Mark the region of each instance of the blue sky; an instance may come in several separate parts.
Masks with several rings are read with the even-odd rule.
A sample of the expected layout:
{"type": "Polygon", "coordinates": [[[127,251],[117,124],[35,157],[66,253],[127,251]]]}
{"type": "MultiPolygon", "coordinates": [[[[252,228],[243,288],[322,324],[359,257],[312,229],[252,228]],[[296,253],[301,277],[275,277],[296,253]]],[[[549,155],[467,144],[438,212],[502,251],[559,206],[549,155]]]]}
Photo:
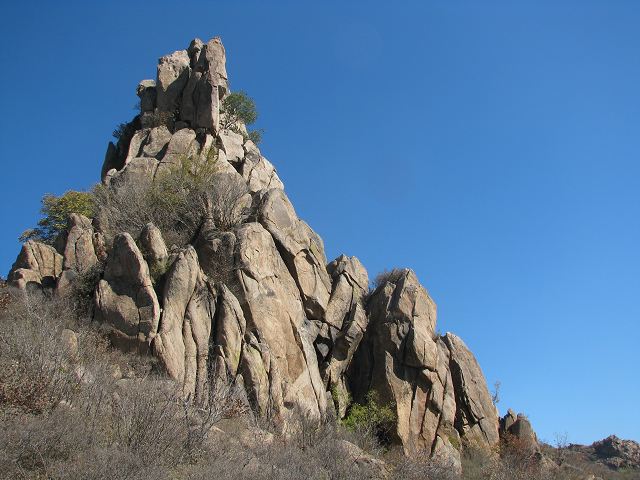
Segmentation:
{"type": "Polygon", "coordinates": [[[587,443],[614,433],[622,437],[640,439],[638,355],[640,335],[640,28],[640,1],[483,1],[347,2],[157,2],[3,2],[3,26],[0,32],[0,98],[1,192],[0,272],[5,276],[19,250],[18,235],[37,221],[41,194],[89,187],[96,182],[113,127],[132,116],[137,81],[155,76],[156,58],[186,46],[193,37],[223,36],[232,89],[248,91],[260,110],[259,126],[265,129],[262,151],[276,166],[299,213],[323,238],[329,260],[342,252],[359,257],[372,275],[386,267],[411,266],[439,305],[439,330],[457,332],[476,354],[489,383],[502,382],[500,410],[510,407],[528,414],[540,438],[553,441],[555,433],[567,432],[569,441],[587,443]]]}

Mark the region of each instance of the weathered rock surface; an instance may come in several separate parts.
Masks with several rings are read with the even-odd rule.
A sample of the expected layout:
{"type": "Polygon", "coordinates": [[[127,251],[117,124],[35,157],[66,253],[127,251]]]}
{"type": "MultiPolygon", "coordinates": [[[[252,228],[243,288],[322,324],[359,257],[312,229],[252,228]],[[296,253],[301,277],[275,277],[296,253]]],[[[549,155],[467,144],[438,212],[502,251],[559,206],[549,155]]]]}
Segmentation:
{"type": "Polygon", "coordinates": [[[617,469],[625,468],[640,469],[640,444],[632,440],[624,440],[612,435],[591,445],[594,450],[597,457],[610,467],[617,469]]]}
{"type": "Polygon", "coordinates": [[[275,188],[268,191],[262,198],[259,215],[260,223],[269,231],[283,255],[283,259],[297,284],[302,298],[307,316],[312,319],[319,319],[323,317],[325,312],[331,291],[331,283],[326,268],[326,260],[323,243],[319,236],[304,222],[298,218],[289,200],[283,190],[275,188]]]}
{"type": "Polygon", "coordinates": [[[157,71],[157,106],[160,111],[172,113],[177,109],[182,96],[182,92],[188,81],[190,72],[190,61],[189,56],[186,50],[180,50],[168,55],[164,56],[159,59],[157,71]]]}
{"type": "Polygon", "coordinates": [[[324,318],[318,325],[315,344],[318,356],[322,362],[323,379],[332,392],[338,413],[342,417],[346,412],[348,405],[349,392],[343,377],[349,366],[366,330],[369,320],[365,311],[363,301],[368,289],[368,275],[365,269],[357,258],[342,255],[328,265],[327,270],[331,278],[333,287],[324,318]]]}
{"type": "Polygon", "coordinates": [[[140,108],[141,112],[152,112],[156,106],[156,101],[157,95],[156,88],[156,84],[155,80],[142,80],[138,85],[136,92],[137,95],[140,99],[140,108]]]}
{"type": "Polygon", "coordinates": [[[458,461],[459,455],[453,444],[458,444],[458,433],[454,425],[456,406],[453,383],[449,369],[450,355],[445,343],[436,337],[434,333],[436,306],[411,270],[398,271],[374,292],[367,303],[369,326],[347,373],[349,384],[355,399],[362,401],[367,392],[376,391],[382,404],[394,404],[397,416],[396,436],[407,451],[434,453],[433,448],[437,444],[439,455],[448,455],[458,461]]]}
{"type": "Polygon", "coordinates": [[[157,296],[154,290],[147,263],[132,237],[127,233],[117,235],[114,239],[112,249],[105,267],[103,279],[99,282],[96,292],[95,316],[97,320],[111,327],[111,337],[115,343],[129,349],[136,348],[145,351],[157,330],[160,317],[160,308],[157,296]]]}
{"type": "Polygon", "coordinates": [[[273,385],[275,374],[270,374],[270,385],[281,391],[284,404],[290,406],[297,406],[310,415],[318,418],[326,412],[326,399],[324,386],[321,380],[316,357],[311,342],[303,326],[305,318],[299,291],[294,281],[281,258],[271,235],[259,223],[250,223],[240,227],[237,231],[236,257],[237,271],[241,294],[239,299],[245,314],[248,329],[254,333],[259,342],[268,345],[270,361],[264,363],[269,365],[272,371],[276,367],[279,385],[273,385]]]}
{"type": "Polygon", "coordinates": [[[66,269],[71,269],[77,272],[83,272],[94,266],[98,261],[94,245],[94,230],[90,219],[82,215],[76,214],[71,214],[69,218],[69,229],[66,237],[66,241],[64,251],[64,260],[63,267],[66,269]]]}
{"type": "MultiPolygon", "coordinates": [[[[183,324],[187,323],[186,318],[187,310],[198,283],[202,286],[202,280],[199,276],[200,270],[195,249],[189,247],[184,251],[179,253],[168,272],[163,293],[163,309],[160,327],[153,341],[154,352],[161,360],[170,376],[185,383],[193,382],[194,378],[185,378],[187,357],[188,355],[192,361],[196,353],[192,334],[183,336],[183,324]],[[185,340],[189,342],[190,351],[186,352],[185,340]]],[[[188,375],[194,377],[193,368],[188,375]]],[[[210,330],[210,315],[208,325],[210,330]]]]}
{"type": "Polygon", "coordinates": [[[168,251],[160,230],[153,224],[153,223],[149,223],[144,226],[140,234],[139,241],[140,248],[151,272],[160,272],[166,264],[168,259],[168,251]]]}
{"type": "Polygon", "coordinates": [[[514,439],[517,441],[518,447],[522,452],[528,452],[532,454],[540,452],[540,447],[535,433],[528,418],[523,414],[516,415],[514,411],[509,409],[506,415],[500,419],[499,426],[499,431],[500,437],[509,441],[514,439]]]}
{"type": "MultiPolygon", "coordinates": [[[[436,305],[411,269],[394,270],[370,293],[368,273],[357,258],[342,255],[327,265],[322,239],[297,214],[273,165],[262,155],[242,124],[227,128],[219,108],[229,91],[225,50],[218,38],[205,42],[196,39],[185,49],[160,58],[156,80],[142,80],[136,90],[140,100],[141,114],[119,128],[117,143],[109,143],[101,174],[105,188],[145,188],[179,166],[193,169],[211,161],[216,174],[209,200],[191,245],[167,246],[159,229],[147,223],[136,241],[127,233],[118,234],[108,247],[97,223],[74,214],[64,242],[57,249],[37,242],[25,243],[9,275],[10,283],[21,288],[57,285],[57,293],[64,296],[77,276],[102,261],[106,266],[95,292],[95,319],[102,323],[116,345],[156,355],[168,374],[182,385],[185,397],[204,398],[211,380],[225,378],[242,385],[254,411],[285,425],[290,415],[301,412],[318,419],[328,414],[344,417],[353,401],[364,402],[371,391],[381,404],[393,405],[398,419],[391,440],[401,443],[405,451],[433,456],[459,470],[461,444],[489,450],[498,443],[498,417],[478,363],[464,343],[454,335],[436,336],[436,305]],[[241,225],[214,221],[213,195],[235,182],[241,187],[242,197],[237,206],[247,211],[247,221],[241,225]]],[[[502,420],[501,431],[536,441],[529,423],[513,414],[502,420]]]]}
{"type": "Polygon", "coordinates": [[[54,287],[58,276],[62,273],[64,258],[52,247],[40,242],[29,240],[23,244],[22,248],[8,275],[8,284],[21,290],[31,288],[54,287]]]}
{"type": "Polygon", "coordinates": [[[466,441],[476,447],[489,447],[497,444],[499,440],[498,427],[499,423],[496,409],[493,403],[481,370],[475,358],[461,339],[450,333],[446,333],[444,340],[451,353],[450,367],[456,393],[457,408],[456,417],[456,427],[466,441]]]}

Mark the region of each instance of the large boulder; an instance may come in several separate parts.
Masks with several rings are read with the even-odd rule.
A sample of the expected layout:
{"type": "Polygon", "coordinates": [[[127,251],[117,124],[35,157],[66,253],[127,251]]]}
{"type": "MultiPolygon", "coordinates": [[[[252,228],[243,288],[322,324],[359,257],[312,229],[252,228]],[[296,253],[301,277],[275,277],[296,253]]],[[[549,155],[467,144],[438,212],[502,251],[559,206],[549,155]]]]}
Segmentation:
{"type": "Polygon", "coordinates": [[[640,444],[632,440],[624,440],[612,435],[604,439],[593,443],[591,447],[595,452],[596,457],[604,463],[614,469],[640,469],[640,444]]]}
{"type": "Polygon", "coordinates": [[[146,351],[157,330],[160,317],[160,306],[152,282],[147,263],[130,234],[122,233],[115,236],[112,249],[106,264],[104,274],[97,287],[95,298],[95,318],[109,328],[112,340],[116,344],[125,348],[146,351]]]}
{"type": "Polygon", "coordinates": [[[164,56],[159,59],[157,70],[157,83],[156,87],[157,99],[157,107],[160,112],[174,113],[179,106],[182,96],[182,92],[188,82],[190,73],[190,59],[186,50],[180,50],[168,55],[164,56]]]}
{"type": "Polygon", "coordinates": [[[498,430],[499,424],[497,410],[492,401],[492,397],[488,390],[485,378],[476,359],[462,340],[454,334],[448,333],[443,338],[450,352],[450,368],[456,394],[457,409],[455,423],[457,429],[469,445],[478,448],[491,448],[499,442],[499,434],[498,430]]]}
{"type": "Polygon", "coordinates": [[[129,145],[127,156],[125,160],[125,165],[135,158],[140,157],[145,157],[154,158],[158,160],[163,157],[168,144],[172,137],[170,130],[164,125],[151,128],[140,130],[134,134],[129,145]]]}
{"type": "MultiPolygon", "coordinates": [[[[240,293],[239,300],[245,314],[248,331],[254,334],[258,342],[267,346],[269,351],[264,352],[255,347],[247,347],[247,351],[252,348],[251,356],[256,358],[253,364],[258,365],[257,356],[263,357],[261,369],[269,370],[269,389],[281,392],[284,404],[288,408],[298,408],[312,417],[318,418],[326,412],[326,397],[311,340],[304,327],[305,316],[299,291],[294,280],[287,269],[269,232],[256,222],[242,225],[236,232],[236,264],[240,293]],[[270,358],[267,362],[264,357],[267,352],[270,358]]],[[[263,386],[253,384],[252,388],[259,391],[263,386]]],[[[262,370],[256,366],[252,374],[262,370]]]]}
{"type": "Polygon", "coordinates": [[[312,319],[319,319],[323,318],[329,299],[331,291],[331,283],[326,268],[326,260],[323,243],[319,236],[304,222],[298,218],[292,205],[283,190],[276,188],[266,192],[262,198],[259,214],[259,221],[271,234],[282,254],[283,259],[297,285],[303,300],[306,315],[312,319]]]}
{"type": "Polygon", "coordinates": [[[71,214],[69,217],[69,225],[64,250],[64,261],[63,265],[65,269],[71,269],[77,272],[83,272],[94,266],[98,261],[94,245],[95,239],[95,233],[90,219],[80,214],[71,214]]]}
{"type": "Polygon", "coordinates": [[[32,288],[40,289],[44,287],[51,288],[55,287],[56,280],[62,272],[64,259],[52,246],[37,241],[29,240],[23,244],[21,250],[8,275],[8,284],[23,291],[32,288]]]}
{"type": "Polygon", "coordinates": [[[136,89],[136,93],[140,100],[140,108],[141,112],[151,112],[155,109],[156,103],[157,94],[156,89],[156,84],[155,80],[146,79],[148,80],[142,80],[138,85],[136,89]]]}
{"type": "Polygon", "coordinates": [[[168,251],[160,230],[152,223],[148,223],[142,228],[138,241],[142,253],[150,269],[151,274],[161,274],[167,265],[168,257],[168,251]]]}
{"type": "Polygon", "coordinates": [[[192,67],[191,73],[183,91],[180,112],[180,119],[188,124],[194,129],[203,128],[213,132],[218,132],[220,103],[228,89],[226,69],[226,56],[224,47],[219,38],[215,38],[204,44],[198,39],[193,40],[188,50],[192,67]]]}
{"type": "Polygon", "coordinates": [[[318,356],[324,361],[321,366],[324,381],[333,393],[333,398],[339,417],[343,417],[348,406],[347,400],[351,397],[343,377],[349,366],[366,330],[369,320],[366,314],[363,301],[368,289],[368,275],[365,269],[357,258],[342,255],[328,265],[327,269],[332,281],[332,289],[325,315],[316,335],[315,343],[318,356]]]}
{"type": "Polygon", "coordinates": [[[246,329],[246,321],[241,307],[237,299],[231,291],[222,283],[218,290],[218,307],[215,326],[214,339],[215,345],[219,346],[228,373],[231,377],[235,377],[238,372],[239,365],[242,352],[243,339],[246,329]]]}
{"type": "Polygon", "coordinates": [[[515,421],[508,429],[507,432],[517,439],[519,444],[520,448],[531,453],[539,452],[540,450],[536,435],[530,422],[524,414],[518,414],[515,421]]]}
{"type": "Polygon", "coordinates": [[[253,193],[263,190],[274,189],[279,189],[283,190],[284,186],[278,175],[274,166],[266,158],[262,156],[256,145],[250,140],[246,140],[243,147],[245,153],[243,162],[240,168],[240,172],[247,183],[250,191],[253,193]]]}
{"type": "MultiPolygon", "coordinates": [[[[193,356],[195,351],[186,352],[183,334],[183,326],[189,305],[197,285],[202,289],[203,281],[195,250],[192,246],[179,253],[167,273],[162,298],[163,311],[159,330],[153,341],[153,351],[160,359],[169,375],[180,382],[189,382],[193,380],[185,378],[186,368],[185,363],[187,355],[193,356]]],[[[193,340],[191,335],[185,335],[189,341],[193,340]]],[[[211,316],[208,323],[210,331],[211,316]]]]}
{"type": "Polygon", "coordinates": [[[369,392],[375,392],[380,403],[394,406],[397,418],[394,438],[401,443],[407,452],[419,452],[434,453],[433,447],[437,445],[441,456],[446,452],[456,458],[458,435],[454,427],[455,409],[455,399],[449,367],[449,352],[444,343],[434,334],[436,306],[411,270],[400,270],[393,273],[372,295],[367,304],[369,326],[347,373],[349,385],[356,401],[363,402],[369,392]]]}

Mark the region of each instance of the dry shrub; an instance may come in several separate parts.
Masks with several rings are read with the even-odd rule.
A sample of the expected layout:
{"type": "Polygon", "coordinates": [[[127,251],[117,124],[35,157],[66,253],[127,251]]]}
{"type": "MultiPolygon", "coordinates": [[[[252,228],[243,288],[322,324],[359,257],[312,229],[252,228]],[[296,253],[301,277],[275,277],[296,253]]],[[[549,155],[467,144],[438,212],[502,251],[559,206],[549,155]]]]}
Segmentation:
{"type": "Polygon", "coordinates": [[[154,372],[154,362],[147,357],[128,355],[111,349],[94,327],[78,322],[76,313],[68,303],[33,295],[23,295],[12,302],[0,315],[0,430],[0,478],[87,479],[101,478],[117,480],[175,478],[173,474],[180,464],[193,462],[203,450],[210,431],[220,419],[240,414],[233,389],[218,385],[198,403],[185,399],[174,382],[154,372]],[[60,334],[65,327],[72,327],[77,337],[77,351],[69,346],[68,337],[60,334]]]}
{"type": "Polygon", "coordinates": [[[321,479],[352,480],[383,478],[385,474],[383,463],[373,455],[348,442],[348,431],[331,421],[314,419],[298,410],[288,419],[285,431],[277,434],[272,442],[262,444],[252,451],[254,458],[262,467],[259,472],[253,472],[249,478],[272,479],[321,479]]]}
{"type": "Polygon", "coordinates": [[[514,437],[501,444],[499,452],[489,453],[482,451],[467,449],[462,456],[463,480],[550,480],[563,478],[556,476],[556,472],[545,468],[540,456],[532,453],[521,441],[514,437]]]}
{"type": "Polygon", "coordinates": [[[430,457],[430,452],[417,452],[411,455],[405,455],[401,453],[393,461],[395,466],[394,473],[394,478],[409,480],[457,480],[459,477],[452,465],[440,462],[430,457]]]}
{"type": "Polygon", "coordinates": [[[404,270],[399,268],[394,268],[390,270],[384,270],[376,275],[372,282],[372,286],[374,290],[388,282],[395,283],[400,279],[404,272],[404,270]]]}
{"type": "Polygon", "coordinates": [[[205,218],[211,218],[218,229],[224,231],[232,229],[247,219],[249,203],[247,184],[236,175],[221,172],[218,168],[216,151],[212,148],[204,160],[194,157],[182,157],[178,163],[169,169],[161,170],[152,181],[138,183],[113,181],[111,186],[99,185],[94,190],[100,228],[109,240],[119,233],[128,231],[135,239],[146,224],[150,222],[156,225],[162,232],[167,244],[182,246],[193,241],[194,237],[205,218]]]}
{"type": "Polygon", "coordinates": [[[36,293],[13,301],[0,315],[0,406],[17,408],[26,412],[39,413],[52,408],[65,398],[77,387],[79,380],[72,375],[71,367],[67,361],[64,348],[60,336],[64,326],[63,319],[72,317],[72,311],[67,302],[54,299],[50,300],[36,293]]]}

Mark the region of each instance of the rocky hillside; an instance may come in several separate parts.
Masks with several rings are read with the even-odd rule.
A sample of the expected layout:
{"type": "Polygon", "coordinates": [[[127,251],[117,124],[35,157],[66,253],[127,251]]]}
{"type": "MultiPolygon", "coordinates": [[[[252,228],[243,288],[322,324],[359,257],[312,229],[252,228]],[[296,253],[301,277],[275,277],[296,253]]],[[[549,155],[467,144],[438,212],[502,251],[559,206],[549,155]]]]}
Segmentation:
{"type": "Polygon", "coordinates": [[[378,278],[373,289],[366,269],[356,257],[343,255],[328,263],[321,237],[299,218],[272,163],[265,158],[241,122],[231,120],[223,102],[230,95],[225,50],[218,37],[205,43],[195,38],[187,48],[159,59],[156,80],[142,80],[136,90],[140,100],[140,114],[121,127],[118,142],[109,144],[101,173],[102,196],[121,201],[100,204],[93,220],[78,214],[70,215],[68,230],[51,245],[34,240],[25,242],[8,276],[9,284],[22,290],[38,290],[57,296],[71,295],[74,283],[92,277],[90,315],[118,348],[156,357],[166,372],[181,385],[184,397],[200,398],[213,378],[224,378],[243,386],[253,412],[285,426],[294,414],[320,420],[329,417],[345,418],[355,404],[364,405],[370,398],[393,409],[394,422],[387,441],[401,445],[406,453],[422,452],[460,466],[460,450],[465,446],[491,452],[498,446],[501,434],[510,433],[537,448],[537,440],[526,418],[511,414],[500,420],[478,363],[461,338],[451,333],[436,335],[437,305],[411,269],[394,270],[378,278]],[[196,216],[169,231],[158,223],[124,224],[113,205],[138,211],[136,192],[151,188],[179,170],[210,172],[216,194],[207,196],[196,216]]]}

